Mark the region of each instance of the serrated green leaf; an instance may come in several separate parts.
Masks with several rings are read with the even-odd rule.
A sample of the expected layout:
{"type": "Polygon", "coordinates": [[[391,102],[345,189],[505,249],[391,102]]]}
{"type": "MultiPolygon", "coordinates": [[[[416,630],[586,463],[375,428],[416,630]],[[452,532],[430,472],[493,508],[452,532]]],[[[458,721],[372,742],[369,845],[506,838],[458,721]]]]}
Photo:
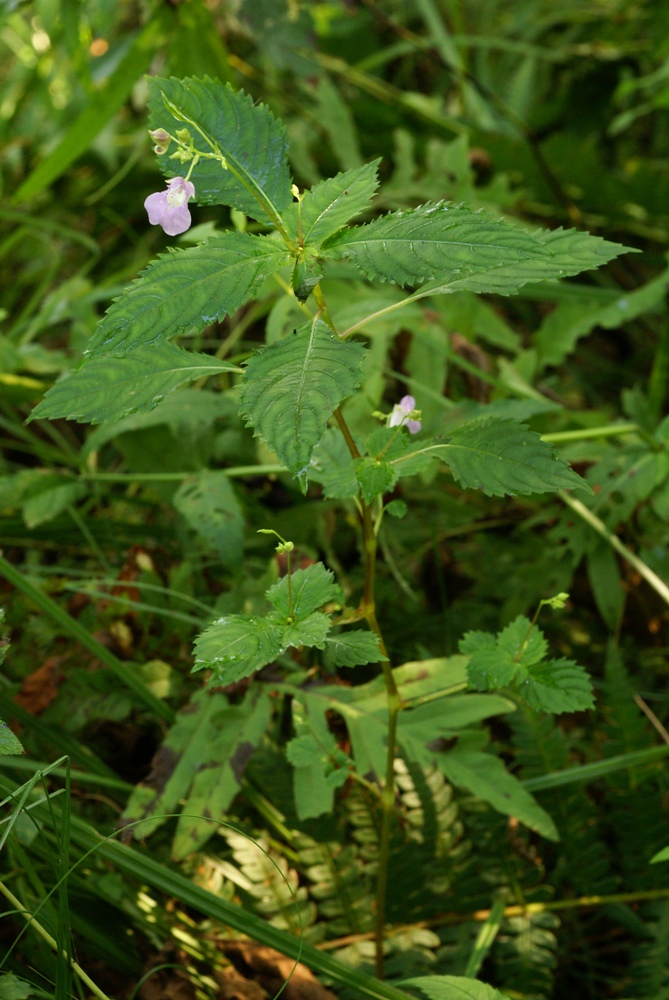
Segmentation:
{"type": "Polygon", "coordinates": [[[513,816],[525,825],[551,840],[559,840],[559,835],[552,819],[513,775],[507,771],[502,760],[490,754],[456,748],[436,756],[437,763],[451,783],[467,790],[489,804],[500,813],[513,816]]]}
{"type": "Polygon", "coordinates": [[[244,519],[242,510],[230,480],[223,470],[206,470],[184,480],[172,498],[173,505],[209,547],[216,552],[224,566],[233,567],[239,565],[243,554],[244,534],[244,519]]]}
{"type": "Polygon", "coordinates": [[[313,612],[309,615],[300,618],[292,624],[286,626],[282,634],[282,641],[284,645],[293,647],[308,646],[322,649],[331,626],[330,617],[322,612],[313,612]]]}
{"type": "Polygon", "coordinates": [[[508,651],[500,649],[494,636],[488,633],[473,631],[465,634],[458,647],[461,653],[470,655],[467,671],[468,683],[473,689],[481,691],[495,690],[511,684],[520,666],[508,651]]]}
{"type": "Polygon", "coordinates": [[[420,990],[422,994],[430,1000],[508,1000],[507,995],[502,993],[491,986],[478,980],[457,976],[423,976],[401,981],[400,986],[420,990]]]}
{"type": "Polygon", "coordinates": [[[536,710],[559,714],[565,712],[583,711],[594,707],[594,698],[591,680],[584,668],[570,660],[562,659],[535,664],[529,667],[524,681],[519,683],[519,691],[530,706],[536,710]]]}
{"type": "Polygon", "coordinates": [[[0,755],[18,755],[25,752],[24,748],[20,741],[4,721],[0,720],[0,755]]]}
{"type": "Polygon", "coordinates": [[[590,491],[585,481],[570,468],[538,434],[513,421],[492,419],[467,423],[457,428],[441,452],[441,456],[448,465],[453,475],[463,487],[480,489],[488,496],[511,495],[579,488],[590,491]]]}
{"type": "Polygon", "coordinates": [[[548,645],[540,629],[532,624],[527,617],[520,615],[498,634],[497,642],[501,650],[505,651],[517,661],[519,665],[528,667],[540,662],[545,656],[548,649],[548,645]]]}
{"type": "Polygon", "coordinates": [[[553,281],[601,266],[616,257],[635,250],[579,231],[558,229],[551,231],[536,231],[532,235],[547,253],[510,261],[503,258],[484,264],[467,274],[452,274],[446,281],[440,280],[432,282],[417,293],[416,298],[459,291],[471,291],[479,293],[513,294],[526,284],[545,281],[553,281]]]}
{"type": "Polygon", "coordinates": [[[31,413],[29,420],[63,418],[95,423],[110,420],[118,420],[133,412],[153,409],[168,394],[185,383],[206,376],[237,369],[228,363],[210,356],[187,351],[170,343],[164,342],[140,347],[127,353],[96,356],[76,372],[57,382],[47,393],[44,399],[31,413]]]}
{"type": "Polygon", "coordinates": [[[292,335],[257,352],[248,363],[242,384],[240,412],[256,433],[266,441],[306,490],[312,452],[322,436],[328,419],[339,404],[354,392],[361,381],[362,345],[338,341],[322,321],[317,320],[292,335]]]}
{"type": "Polygon", "coordinates": [[[399,476],[398,469],[386,461],[381,461],[371,458],[363,458],[356,463],[356,475],[365,502],[369,504],[377,497],[389,492],[394,486],[399,476]]]}
{"type": "Polygon", "coordinates": [[[389,461],[395,460],[408,451],[410,447],[410,439],[408,430],[396,427],[379,426],[367,438],[365,445],[368,456],[389,461]]]}
{"type": "MultiPolygon", "coordinates": [[[[165,97],[187,118],[196,123],[224,156],[230,169],[223,170],[219,161],[202,158],[194,168],[191,175],[198,203],[229,205],[260,221],[273,223],[291,201],[291,179],[287,162],[288,141],[284,125],[276,120],[266,106],[254,103],[251,97],[217,81],[206,77],[202,79],[149,78],[150,129],[164,128],[172,135],[186,127],[190,132],[196,149],[206,153],[212,152],[210,145],[194,127],[167,107],[165,97]]],[[[182,176],[183,165],[170,158],[173,147],[158,159],[162,170],[168,177],[182,176]]]]}
{"type": "Polygon", "coordinates": [[[378,159],[372,162],[341,173],[318,184],[304,194],[299,207],[296,201],[285,212],[284,221],[289,234],[295,241],[299,242],[301,222],[302,246],[319,248],[325,240],[344,226],[347,221],[366,209],[378,186],[378,167],[380,163],[378,159]]]}
{"type": "Polygon", "coordinates": [[[451,281],[490,270],[497,266],[521,263],[527,260],[550,258],[551,252],[533,235],[517,227],[496,220],[487,213],[440,203],[423,205],[415,209],[389,214],[370,223],[335,235],[323,246],[327,255],[349,259],[368,277],[395,282],[401,285],[413,285],[437,278],[451,281]]]}
{"type": "MultiPolygon", "coordinates": [[[[291,764],[296,767],[302,767],[309,766],[313,764],[320,764],[324,756],[324,752],[323,748],[317,741],[313,735],[308,733],[297,737],[288,742],[286,746],[286,757],[291,764]]],[[[334,738],[332,742],[334,745],[334,738]]]]}
{"type": "Polygon", "coordinates": [[[135,350],[142,345],[152,345],[194,328],[200,330],[233,312],[253,296],[265,279],[287,263],[290,258],[285,248],[266,237],[230,232],[199,246],[171,251],[158,257],[113,303],[91,338],[85,356],[89,358],[123,350],[135,350]]]}
{"type": "Polygon", "coordinates": [[[35,985],[19,978],[12,973],[4,973],[0,975],[0,1000],[26,1000],[30,997],[39,995],[40,992],[35,985]]]}
{"type": "Polygon", "coordinates": [[[195,663],[193,670],[209,669],[213,671],[215,683],[226,685],[241,680],[274,660],[285,648],[282,642],[280,625],[268,618],[261,618],[239,615],[231,615],[220,619],[199,635],[195,643],[195,663]]]}
{"type": "Polygon", "coordinates": [[[355,469],[355,465],[342,434],[337,428],[327,428],[313,452],[309,472],[310,479],[322,484],[324,496],[328,498],[349,498],[357,495],[359,489],[355,469]]]}
{"type": "Polygon", "coordinates": [[[337,600],[340,595],[339,589],[335,582],[333,573],[320,562],[303,569],[298,570],[291,574],[289,587],[289,579],[286,575],[268,590],[266,596],[282,617],[291,617],[301,619],[332,601],[337,600]]]}
{"type": "Polygon", "coordinates": [[[354,630],[331,636],[326,640],[325,647],[327,659],[333,666],[350,667],[371,663],[376,663],[386,659],[380,651],[378,638],[374,633],[362,630],[354,630]]]}

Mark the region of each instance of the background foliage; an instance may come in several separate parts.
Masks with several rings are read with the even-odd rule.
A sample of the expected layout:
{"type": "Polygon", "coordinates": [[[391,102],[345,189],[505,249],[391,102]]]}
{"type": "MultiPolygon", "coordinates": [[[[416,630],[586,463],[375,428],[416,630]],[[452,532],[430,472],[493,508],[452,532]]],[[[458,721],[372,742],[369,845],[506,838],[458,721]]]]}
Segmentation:
{"type": "MultiPolygon", "coordinates": [[[[312,967],[325,977],[333,954],[362,974],[372,966],[372,899],[379,840],[370,796],[358,785],[335,791],[331,816],[304,815],[309,792],[279,761],[278,746],[319,713],[308,697],[274,704],[243,682],[205,698],[192,658],[192,639],[216,616],[261,613],[265,592],[285,568],[260,529],[270,526],[297,544],[297,569],[322,558],[349,597],[362,583],[355,508],[327,477],[327,438],[306,497],[261,440],[250,436],[227,392],[231,371],[261,344],[276,344],[304,320],[279,259],[259,259],[254,302],[194,333],[186,315],[180,338],[202,358],[202,381],[177,391],[148,414],[107,413],[98,426],[26,418],[59,376],[76,368],[106,308],[170,241],[146,222],[142,200],[163,185],[146,133],[149,89],[144,75],[214,77],[266,104],[287,126],[289,166],[301,189],[381,157],[378,211],[396,211],[443,199],[483,208],[528,232],[577,228],[641,251],[553,286],[525,284],[512,297],[476,297],[470,288],[386,313],[401,293],[394,285],[350,284],[345,260],[325,278],[328,302],[342,328],[355,328],[375,303],[378,317],[361,328],[369,349],[360,393],[346,410],[357,429],[371,431],[368,413],[413,393],[431,434],[450,434],[477,413],[525,421],[585,477],[594,494],[490,496],[461,488],[435,466],[396,489],[407,516],[383,518],[377,609],[396,664],[454,656],[465,633],[502,631],[558,591],[572,595],[564,610],[543,610],[541,624],[556,658],[585,664],[595,683],[596,709],[553,718],[523,710],[497,716],[485,732],[492,748],[551,816],[561,840],[543,839],[421,764],[397,765],[403,824],[394,829],[387,974],[391,981],[423,975],[478,975],[512,997],[669,997],[667,866],[648,863],[667,844],[665,753],[669,471],[667,441],[669,170],[666,157],[669,12],[659,2],[450,0],[300,2],[293,0],[94,2],[5,0],[0,6],[1,145],[0,524],[2,603],[11,640],[0,688],[0,716],[11,722],[28,753],[0,764],[9,806],[2,883],[56,935],[102,988],[125,996],[155,964],[177,964],[198,988],[215,996],[228,963],[221,926],[256,933],[253,915],[295,935],[298,909],[312,967]],[[157,801],[172,818],[153,822],[142,868],[111,848],[89,856],[51,897],[46,896],[100,833],[144,815],[157,801]],[[48,775],[49,807],[29,776],[68,755],[48,775]],[[251,922],[244,929],[233,923],[232,901],[242,901],[251,922]],[[231,763],[250,744],[256,749],[242,774],[231,763]],[[212,833],[207,811],[234,824],[212,833]]],[[[2,926],[3,971],[21,976],[32,995],[69,990],[65,964],[36,932],[18,917],[2,926]]],[[[257,230],[240,212],[211,204],[194,209],[196,224],[177,244],[192,245],[232,225],[244,245],[257,230]]],[[[344,727],[323,725],[344,757],[350,749],[344,727]]],[[[292,771],[308,770],[296,745],[292,771]]]]}

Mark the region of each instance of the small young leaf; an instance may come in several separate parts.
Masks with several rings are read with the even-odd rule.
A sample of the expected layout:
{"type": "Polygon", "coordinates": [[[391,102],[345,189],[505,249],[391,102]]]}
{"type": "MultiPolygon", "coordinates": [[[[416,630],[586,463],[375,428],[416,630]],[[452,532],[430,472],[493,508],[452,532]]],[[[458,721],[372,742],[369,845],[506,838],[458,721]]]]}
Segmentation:
{"type": "MultiPolygon", "coordinates": [[[[198,203],[229,205],[262,222],[273,222],[291,202],[291,179],[287,162],[288,141],[285,128],[263,104],[254,104],[251,97],[217,81],[206,77],[202,79],[149,78],[150,129],[164,128],[172,135],[186,127],[190,133],[196,149],[211,154],[211,147],[195,127],[182,117],[176,117],[166,104],[165,98],[187,118],[196,123],[224,156],[230,169],[223,170],[220,161],[202,158],[191,173],[198,203]]],[[[178,161],[170,159],[171,150],[158,158],[166,176],[180,176],[184,166],[178,161]]]]}
{"type": "Polygon", "coordinates": [[[18,755],[25,752],[24,747],[5,722],[0,719],[0,755],[18,755]]]}
{"type": "Polygon", "coordinates": [[[478,488],[490,497],[579,488],[589,491],[588,485],[541,439],[540,435],[513,421],[492,419],[467,423],[456,429],[441,454],[456,479],[466,488],[478,488]]]}
{"type": "Polygon", "coordinates": [[[471,655],[467,670],[468,683],[471,688],[481,691],[495,690],[510,685],[518,672],[519,666],[512,654],[500,648],[493,634],[477,631],[469,631],[458,644],[460,652],[471,655]]]}
{"type": "Polygon", "coordinates": [[[94,423],[120,419],[133,412],[153,409],[167,395],[186,382],[225,371],[239,371],[235,366],[211,356],[190,352],[167,342],[139,347],[129,353],[102,355],[95,357],[76,372],[57,382],[47,393],[44,399],[32,412],[29,419],[44,418],[52,419],[61,417],[94,423]]]}
{"type": "Polygon", "coordinates": [[[550,251],[533,235],[517,227],[495,220],[489,214],[464,207],[440,203],[423,205],[418,208],[387,215],[372,222],[335,235],[323,246],[327,256],[349,258],[367,277],[392,281],[401,285],[413,285],[437,278],[452,280],[485,271],[501,264],[519,263],[529,259],[550,258],[550,251]]]}
{"type": "Polygon", "coordinates": [[[308,646],[322,649],[331,626],[329,616],[321,612],[313,612],[300,618],[292,624],[286,626],[282,634],[282,643],[287,646],[297,647],[308,646]]]}
{"type": "Polygon", "coordinates": [[[327,659],[333,666],[350,667],[371,663],[376,663],[387,658],[380,652],[378,638],[374,633],[362,630],[355,630],[334,635],[328,638],[325,643],[325,651],[327,659]]]}
{"type": "Polygon", "coordinates": [[[230,615],[215,622],[199,635],[195,643],[195,664],[192,670],[210,669],[214,672],[214,683],[226,685],[240,680],[270,663],[284,650],[280,625],[270,619],[238,615],[230,615]]]}
{"type": "Polygon", "coordinates": [[[401,519],[406,516],[408,509],[406,502],[400,499],[394,499],[384,506],[386,513],[396,518],[401,519]]]}
{"type": "Polygon", "coordinates": [[[160,256],[115,300],[98,326],[87,347],[86,357],[126,350],[135,350],[142,345],[152,345],[194,328],[199,330],[233,312],[254,294],[265,279],[287,263],[290,259],[287,251],[274,241],[262,236],[231,232],[197,246],[183,250],[179,249],[160,256]]]}
{"type": "Polygon", "coordinates": [[[387,461],[381,461],[371,458],[363,458],[356,464],[356,475],[365,502],[369,504],[377,497],[392,490],[398,478],[398,470],[387,461]]]}
{"type": "Polygon", "coordinates": [[[267,591],[267,598],[282,616],[301,619],[332,601],[337,600],[340,595],[339,587],[335,584],[333,573],[319,562],[304,569],[295,571],[290,578],[290,591],[289,587],[289,579],[286,575],[267,591]],[[291,590],[292,592],[292,609],[291,606],[291,590]]]}
{"type": "Polygon", "coordinates": [[[528,669],[526,678],[519,686],[519,691],[530,706],[536,710],[559,714],[565,712],[583,711],[594,707],[594,701],[592,684],[588,675],[584,668],[570,660],[562,659],[533,665],[528,669]]]}
{"type": "Polygon", "coordinates": [[[360,344],[339,342],[322,321],[317,320],[283,340],[257,352],[248,362],[241,388],[241,414],[276,453],[279,458],[300,481],[302,488],[306,489],[312,451],[322,437],[328,419],[339,404],[354,392],[361,380],[361,366],[364,350],[360,344]]]}
{"type": "MultiPolygon", "coordinates": [[[[347,221],[366,209],[378,186],[378,168],[380,159],[339,174],[318,184],[304,194],[299,206],[302,240],[305,247],[320,247],[323,241],[341,229],[347,221]]],[[[298,222],[298,203],[294,202],[284,214],[284,220],[289,233],[297,243],[300,233],[298,222]]]]}
{"type": "Polygon", "coordinates": [[[242,557],[244,540],[244,519],[242,510],[228,476],[222,470],[206,470],[184,480],[172,499],[174,506],[209,547],[216,552],[224,566],[233,567],[239,565],[242,557]]]}

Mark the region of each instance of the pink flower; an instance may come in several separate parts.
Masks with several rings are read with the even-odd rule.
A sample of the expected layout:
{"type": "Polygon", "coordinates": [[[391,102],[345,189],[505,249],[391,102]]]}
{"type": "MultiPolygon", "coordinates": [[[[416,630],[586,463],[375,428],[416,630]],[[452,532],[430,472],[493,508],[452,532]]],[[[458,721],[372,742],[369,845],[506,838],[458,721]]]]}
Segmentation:
{"type": "Polygon", "coordinates": [[[412,414],[420,415],[416,410],[416,402],[413,396],[407,395],[402,398],[399,403],[394,406],[388,418],[388,427],[406,426],[411,434],[418,433],[421,429],[422,423],[418,420],[410,418],[412,414]]]}
{"type": "Polygon", "coordinates": [[[191,217],[188,207],[188,200],[196,195],[193,183],[181,177],[176,177],[168,181],[167,190],[149,195],[143,204],[148,213],[150,224],[161,226],[167,235],[174,236],[180,234],[188,230],[191,224],[191,217]]]}

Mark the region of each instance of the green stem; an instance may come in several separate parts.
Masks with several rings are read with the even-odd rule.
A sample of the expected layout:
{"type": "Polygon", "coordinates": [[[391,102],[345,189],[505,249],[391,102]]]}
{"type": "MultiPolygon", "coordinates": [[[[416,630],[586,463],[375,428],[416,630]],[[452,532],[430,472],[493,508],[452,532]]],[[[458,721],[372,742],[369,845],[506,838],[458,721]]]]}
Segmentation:
{"type": "MultiPolygon", "coordinates": [[[[83,472],[79,475],[81,479],[91,481],[127,483],[140,482],[177,482],[197,474],[197,469],[179,472],[161,473],[91,473],[83,472]]],[[[251,476],[277,474],[287,471],[284,466],[277,464],[267,464],[263,465],[252,465],[232,467],[220,470],[231,478],[239,478],[245,476],[251,476]]]]}
{"type": "Polygon", "coordinates": [[[559,443],[609,437],[621,436],[640,432],[639,426],[634,423],[621,423],[589,428],[584,428],[568,431],[542,434],[542,440],[551,443],[559,443]]]}
{"type": "MultiPolygon", "coordinates": [[[[11,904],[17,912],[24,916],[30,925],[49,945],[53,950],[58,951],[57,942],[46,930],[30,913],[0,880],[0,891],[11,904]]],[[[99,1000],[110,1000],[107,996],[89,977],[76,961],[71,960],[71,967],[74,972],[99,1000]]]]}
{"type": "Polygon", "coordinates": [[[146,706],[160,718],[172,722],[174,718],[173,710],[153,694],[139,676],[136,665],[129,666],[124,663],[90,634],[77,620],[73,618],[46,594],[33,585],[24,575],[0,555],[0,574],[37,605],[44,613],[61,626],[63,630],[77,640],[113,672],[119,680],[134,692],[146,706]]]}
{"type": "Polygon", "coordinates": [[[603,521],[580,501],[572,497],[564,491],[560,491],[559,495],[562,500],[603,538],[607,541],[614,550],[645,579],[661,598],[669,605],[669,586],[642,560],[623,544],[617,536],[607,528],[603,521]]]}
{"type": "Polygon", "coordinates": [[[667,386],[669,378],[669,322],[665,316],[660,325],[658,345],[654,357],[648,384],[648,406],[655,419],[659,421],[667,393],[667,386]]]}
{"type": "MultiPolygon", "coordinates": [[[[381,796],[381,824],[376,899],[375,934],[375,965],[378,978],[383,979],[383,949],[386,914],[387,891],[390,855],[390,839],[395,798],[394,779],[394,766],[396,750],[397,721],[402,704],[390,663],[382,633],[376,616],[375,599],[375,581],[377,541],[371,509],[360,494],[359,501],[362,518],[365,580],[361,609],[370,628],[378,637],[380,649],[385,659],[381,661],[388,702],[388,735],[385,780],[381,796]]],[[[341,412],[338,407],[335,416],[353,459],[361,458],[360,453],[341,412]]]]}

